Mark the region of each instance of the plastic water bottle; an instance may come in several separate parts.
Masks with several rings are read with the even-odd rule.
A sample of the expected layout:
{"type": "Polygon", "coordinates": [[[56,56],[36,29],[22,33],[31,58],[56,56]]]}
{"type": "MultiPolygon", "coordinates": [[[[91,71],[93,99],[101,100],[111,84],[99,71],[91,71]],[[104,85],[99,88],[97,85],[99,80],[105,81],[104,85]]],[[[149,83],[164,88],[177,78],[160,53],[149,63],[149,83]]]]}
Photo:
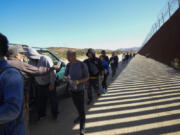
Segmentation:
{"type": "Polygon", "coordinates": [[[59,61],[58,61],[57,65],[60,66],[61,66],[61,63],[63,62],[59,61]]]}
{"type": "Polygon", "coordinates": [[[76,90],[77,89],[77,85],[73,86],[74,89],[76,90]]]}
{"type": "MultiPolygon", "coordinates": [[[[69,77],[69,78],[70,80],[69,81],[70,85],[75,81],[71,80],[71,77],[69,77]]],[[[75,91],[77,89],[77,85],[73,86],[72,86],[75,91]]]]}

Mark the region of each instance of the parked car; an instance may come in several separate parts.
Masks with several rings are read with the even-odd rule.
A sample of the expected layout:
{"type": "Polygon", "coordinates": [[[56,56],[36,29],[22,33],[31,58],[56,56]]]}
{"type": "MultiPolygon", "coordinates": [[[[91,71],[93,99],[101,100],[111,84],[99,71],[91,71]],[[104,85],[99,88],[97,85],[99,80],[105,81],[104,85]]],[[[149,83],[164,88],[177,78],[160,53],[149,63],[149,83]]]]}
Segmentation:
{"type": "Polygon", "coordinates": [[[45,48],[33,47],[33,48],[37,50],[40,54],[49,56],[53,61],[54,65],[58,65],[56,64],[61,63],[61,67],[63,67],[58,71],[56,73],[57,77],[56,82],[56,90],[59,96],[60,95],[64,95],[66,94],[66,90],[65,92],[67,84],[63,78],[62,77],[64,73],[64,71],[66,67],[65,63],[56,55],[51,51],[50,50],[45,48]]]}
{"type": "MultiPolygon", "coordinates": [[[[57,78],[56,81],[56,89],[58,96],[64,96],[68,93],[66,92],[67,82],[63,79],[65,68],[66,70],[66,66],[64,62],[56,55],[51,51],[49,49],[37,47],[31,47],[34,49],[40,53],[40,54],[49,56],[53,61],[53,62],[55,65],[60,64],[61,64],[61,68],[62,67],[59,71],[56,71],[57,78]]],[[[22,46],[26,51],[26,48],[29,46],[25,45],[22,45],[22,46]]],[[[34,93],[33,96],[35,99],[35,93],[37,92],[32,92],[34,93]]]]}

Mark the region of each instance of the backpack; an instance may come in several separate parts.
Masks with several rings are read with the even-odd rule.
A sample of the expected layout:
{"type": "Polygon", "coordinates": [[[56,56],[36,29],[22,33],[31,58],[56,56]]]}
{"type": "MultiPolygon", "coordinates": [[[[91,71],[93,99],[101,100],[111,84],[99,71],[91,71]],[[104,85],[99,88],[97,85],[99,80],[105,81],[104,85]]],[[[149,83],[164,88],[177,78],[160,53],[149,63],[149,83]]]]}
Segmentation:
{"type": "MultiPolygon", "coordinates": [[[[84,75],[84,71],[83,73],[84,67],[84,66],[83,62],[79,61],[80,62],[81,70],[82,68],[81,72],[82,71],[81,73],[83,77],[84,75]]],[[[67,73],[69,76],[69,71],[71,64],[72,63],[69,63],[66,68],[67,69],[67,73]]],[[[69,89],[70,85],[68,84],[66,88],[67,92],[68,91],[72,89],[69,89]]],[[[85,85],[85,89],[88,89],[88,83],[86,81],[85,85]]],[[[70,93],[69,92],[69,94],[70,94],[70,93]]]]}
{"type": "MultiPolygon", "coordinates": [[[[77,61],[81,63],[80,64],[82,71],[81,69],[82,73],[81,71],[82,77],[84,73],[83,74],[84,66],[83,62],[79,61],[77,61]]],[[[71,63],[69,63],[66,68],[67,68],[67,72],[69,75],[69,71],[70,69],[71,63]]]]}
{"type": "Polygon", "coordinates": [[[57,76],[58,80],[63,81],[64,81],[64,75],[66,68],[67,67],[62,67],[58,73],[57,71],[57,76]]]}
{"type": "Polygon", "coordinates": [[[97,66],[94,62],[90,61],[88,63],[89,70],[91,74],[95,76],[96,75],[99,73],[99,70],[97,66]]]}

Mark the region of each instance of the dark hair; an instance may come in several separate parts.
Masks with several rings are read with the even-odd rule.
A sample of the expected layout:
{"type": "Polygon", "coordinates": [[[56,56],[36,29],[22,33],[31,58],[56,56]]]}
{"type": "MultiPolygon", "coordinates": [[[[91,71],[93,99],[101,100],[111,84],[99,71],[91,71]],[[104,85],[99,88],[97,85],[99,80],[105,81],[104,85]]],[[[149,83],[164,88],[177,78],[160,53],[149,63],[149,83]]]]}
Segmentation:
{"type": "Polygon", "coordinates": [[[89,52],[90,53],[91,53],[93,57],[95,57],[95,53],[94,49],[90,48],[89,48],[86,54],[87,57],[89,52]]]}
{"type": "Polygon", "coordinates": [[[102,49],[101,54],[106,54],[106,52],[107,51],[103,50],[102,49]]]}
{"type": "Polygon", "coordinates": [[[105,57],[101,55],[100,58],[100,59],[105,60],[105,57]]]}
{"type": "Polygon", "coordinates": [[[4,36],[1,32],[0,35],[0,56],[6,56],[6,55],[8,51],[8,40],[6,36],[4,36]]]}

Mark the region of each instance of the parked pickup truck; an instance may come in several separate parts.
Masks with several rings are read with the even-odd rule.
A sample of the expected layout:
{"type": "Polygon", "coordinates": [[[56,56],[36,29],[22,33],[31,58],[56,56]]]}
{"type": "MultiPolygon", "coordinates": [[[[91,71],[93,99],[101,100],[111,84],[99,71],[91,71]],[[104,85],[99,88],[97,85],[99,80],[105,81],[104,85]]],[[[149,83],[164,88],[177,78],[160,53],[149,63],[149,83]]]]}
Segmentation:
{"type": "MultiPolygon", "coordinates": [[[[58,71],[56,71],[57,78],[56,81],[56,89],[58,96],[63,96],[68,93],[66,91],[67,83],[64,81],[63,76],[65,75],[63,75],[66,68],[66,66],[64,62],[56,55],[51,51],[49,49],[37,47],[31,47],[36,50],[40,53],[40,54],[48,56],[52,59],[54,64],[56,65],[60,63],[61,63],[62,68],[58,71]]],[[[26,51],[26,48],[29,46],[25,45],[22,45],[22,46],[26,51]]]]}
{"type": "Polygon", "coordinates": [[[67,84],[62,77],[63,76],[62,74],[66,67],[65,63],[56,55],[51,51],[48,49],[36,47],[32,47],[37,50],[40,54],[49,56],[53,61],[54,65],[58,65],[56,64],[61,63],[62,68],[58,71],[56,73],[57,77],[56,82],[56,90],[59,96],[60,95],[64,95],[66,93],[65,91],[67,84]]]}

